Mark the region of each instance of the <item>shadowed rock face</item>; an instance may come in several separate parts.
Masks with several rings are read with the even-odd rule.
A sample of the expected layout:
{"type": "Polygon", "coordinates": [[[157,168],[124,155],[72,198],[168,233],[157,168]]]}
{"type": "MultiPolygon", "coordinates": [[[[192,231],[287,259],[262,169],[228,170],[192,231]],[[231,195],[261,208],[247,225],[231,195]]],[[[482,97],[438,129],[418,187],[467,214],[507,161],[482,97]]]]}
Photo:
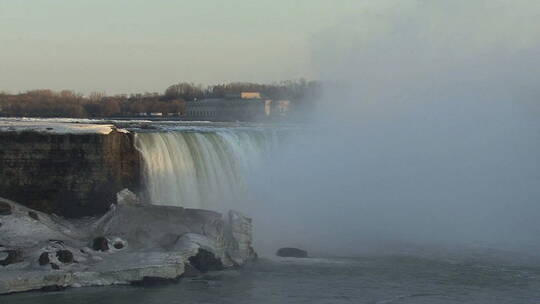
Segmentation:
{"type": "MultiPolygon", "coordinates": [[[[116,193],[123,188],[138,189],[140,181],[140,156],[133,143],[133,134],[114,131],[109,134],[53,134],[33,132],[0,132],[0,193],[3,197],[14,200],[30,208],[48,213],[53,213],[72,218],[102,214],[106,212],[111,203],[116,202],[116,193]]],[[[10,212],[0,207],[0,213],[10,212]]]]}
{"type": "Polygon", "coordinates": [[[46,265],[50,263],[49,252],[43,252],[39,257],[38,262],[40,266],[42,266],[46,265]]]}
{"type": "Polygon", "coordinates": [[[96,251],[105,251],[109,250],[108,240],[104,237],[98,237],[94,239],[92,243],[92,249],[96,251]]]}
{"type": "Polygon", "coordinates": [[[4,259],[0,260],[0,265],[2,266],[6,266],[12,264],[18,263],[23,261],[23,256],[22,251],[18,250],[7,250],[3,252],[7,255],[4,259]]]}
{"type": "Polygon", "coordinates": [[[276,255],[282,257],[288,257],[303,258],[307,258],[308,256],[307,251],[296,248],[286,247],[287,248],[282,248],[277,251],[276,255]]]}
{"type": "Polygon", "coordinates": [[[59,250],[56,254],[57,257],[60,262],[68,264],[68,263],[72,263],[74,262],[74,258],[72,252],[64,249],[65,250],[59,250]]]}
{"type": "Polygon", "coordinates": [[[204,249],[200,248],[197,254],[189,258],[189,262],[194,268],[202,272],[222,270],[224,269],[223,263],[211,252],[204,249]]]}
{"type": "Polygon", "coordinates": [[[10,215],[12,213],[11,208],[12,207],[8,204],[3,202],[0,202],[0,215],[10,215]]]}

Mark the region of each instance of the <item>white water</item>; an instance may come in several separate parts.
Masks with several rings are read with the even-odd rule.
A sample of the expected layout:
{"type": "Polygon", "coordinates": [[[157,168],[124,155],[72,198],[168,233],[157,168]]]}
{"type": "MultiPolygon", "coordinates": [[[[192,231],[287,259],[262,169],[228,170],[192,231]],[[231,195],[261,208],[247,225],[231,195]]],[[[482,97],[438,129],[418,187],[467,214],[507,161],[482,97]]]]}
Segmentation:
{"type": "Polygon", "coordinates": [[[145,194],[152,203],[162,205],[168,205],[215,210],[221,210],[230,202],[240,199],[246,192],[246,177],[255,170],[276,144],[275,133],[270,131],[253,130],[218,129],[213,131],[184,131],[149,133],[140,133],[136,135],[136,145],[143,157],[144,165],[144,179],[146,190],[145,194]]]}

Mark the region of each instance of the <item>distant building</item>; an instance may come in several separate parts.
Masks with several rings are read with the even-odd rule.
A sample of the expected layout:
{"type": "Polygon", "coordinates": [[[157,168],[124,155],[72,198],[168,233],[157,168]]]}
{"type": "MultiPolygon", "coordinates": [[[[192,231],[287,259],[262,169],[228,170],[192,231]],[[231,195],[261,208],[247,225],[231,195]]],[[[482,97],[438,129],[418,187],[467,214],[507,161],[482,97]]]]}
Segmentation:
{"type": "Polygon", "coordinates": [[[284,116],[289,112],[290,105],[290,101],[288,100],[278,100],[277,103],[275,110],[275,114],[277,115],[284,116]]]}
{"type": "Polygon", "coordinates": [[[163,113],[161,112],[152,112],[151,111],[150,116],[163,116],[163,113]]]}
{"type": "Polygon", "coordinates": [[[245,99],[260,99],[262,98],[260,92],[241,92],[240,94],[240,98],[245,99]]]}
{"type": "Polygon", "coordinates": [[[217,121],[253,121],[265,119],[268,115],[265,109],[267,100],[258,99],[242,99],[238,98],[234,99],[228,99],[214,98],[212,99],[203,99],[195,101],[190,101],[186,102],[186,111],[183,117],[188,120],[217,121]]]}
{"type": "Polygon", "coordinates": [[[225,94],[225,98],[230,99],[239,99],[237,98],[244,99],[261,99],[263,98],[260,92],[241,92],[239,93],[227,93],[225,94]]]}
{"type": "Polygon", "coordinates": [[[271,112],[272,100],[265,100],[265,112],[266,116],[270,116],[271,114],[271,112]]]}
{"type": "Polygon", "coordinates": [[[168,115],[166,116],[181,116],[184,114],[181,112],[171,112],[166,114],[168,115]]]}
{"type": "Polygon", "coordinates": [[[263,121],[268,120],[274,117],[281,117],[286,115],[289,111],[290,101],[286,100],[281,100],[275,101],[268,99],[264,99],[259,92],[243,92],[236,94],[227,94],[225,98],[214,98],[189,101],[186,102],[186,111],[181,116],[186,120],[215,121],[263,121]]]}

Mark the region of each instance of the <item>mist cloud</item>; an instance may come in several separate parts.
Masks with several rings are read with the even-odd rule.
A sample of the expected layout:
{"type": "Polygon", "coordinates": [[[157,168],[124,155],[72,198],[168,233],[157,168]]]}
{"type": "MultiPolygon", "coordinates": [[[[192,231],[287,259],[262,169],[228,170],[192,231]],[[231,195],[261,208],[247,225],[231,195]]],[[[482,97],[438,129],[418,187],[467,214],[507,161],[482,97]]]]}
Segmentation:
{"type": "Polygon", "coordinates": [[[539,3],[535,1],[377,1],[378,6],[369,1],[347,20],[312,37],[313,65],[329,88],[313,116],[314,124],[307,132],[297,132],[252,183],[253,195],[250,211],[256,219],[261,246],[269,248],[287,245],[295,245],[332,254],[354,253],[373,241],[400,241],[427,244],[473,243],[504,248],[538,248],[540,232],[540,176],[539,172],[540,132],[538,112],[540,68],[539,3]]]}

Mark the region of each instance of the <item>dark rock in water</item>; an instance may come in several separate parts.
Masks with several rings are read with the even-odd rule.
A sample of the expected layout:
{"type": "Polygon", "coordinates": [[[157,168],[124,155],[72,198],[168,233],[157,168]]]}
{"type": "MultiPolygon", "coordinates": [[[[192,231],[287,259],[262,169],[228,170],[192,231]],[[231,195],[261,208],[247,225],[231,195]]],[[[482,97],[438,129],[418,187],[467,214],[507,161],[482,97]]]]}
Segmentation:
{"type": "Polygon", "coordinates": [[[53,263],[50,264],[52,269],[57,270],[61,269],[60,268],[57,264],[53,263]]]}
{"type": "Polygon", "coordinates": [[[181,277],[190,278],[201,276],[202,272],[195,268],[195,267],[188,263],[187,262],[184,266],[184,272],[181,277]]]}
{"type": "Polygon", "coordinates": [[[109,250],[108,240],[104,237],[98,237],[93,240],[92,249],[96,251],[105,251],[109,250]]]}
{"type": "Polygon", "coordinates": [[[122,249],[124,248],[124,244],[121,242],[115,242],[113,246],[115,247],[113,248],[120,250],[118,249],[122,249]]]}
{"type": "Polygon", "coordinates": [[[39,265],[43,266],[49,264],[50,262],[49,256],[49,252],[43,252],[39,257],[38,262],[39,260],[39,265]]]}
{"type": "Polygon", "coordinates": [[[284,257],[306,258],[308,257],[307,251],[296,248],[288,247],[284,247],[286,248],[280,248],[276,253],[277,256],[284,257]]]}
{"type": "Polygon", "coordinates": [[[154,277],[145,276],[142,280],[138,281],[135,281],[131,282],[132,285],[137,286],[143,286],[147,287],[164,285],[177,283],[179,280],[179,278],[168,278],[154,277]]]}
{"type": "Polygon", "coordinates": [[[65,289],[66,288],[58,285],[48,285],[50,286],[45,286],[40,289],[41,291],[46,292],[56,292],[61,291],[65,289]]]}
{"type": "Polygon", "coordinates": [[[23,261],[23,255],[22,251],[18,250],[5,250],[7,251],[3,251],[9,255],[5,258],[6,259],[0,260],[0,265],[2,266],[6,266],[12,264],[18,263],[23,261]]]}
{"type": "Polygon", "coordinates": [[[11,205],[5,202],[0,202],[0,215],[11,215],[12,213],[12,209],[11,205]]]}
{"type": "Polygon", "coordinates": [[[224,269],[224,267],[221,260],[216,258],[214,254],[211,252],[201,248],[199,248],[197,255],[190,257],[189,261],[193,267],[202,272],[222,270],[224,269]]]}
{"type": "Polygon", "coordinates": [[[59,261],[65,264],[73,263],[74,261],[73,253],[71,251],[67,250],[60,250],[56,252],[56,255],[59,261]]]}
{"type": "Polygon", "coordinates": [[[28,214],[31,218],[37,221],[39,221],[39,217],[37,213],[32,211],[29,211],[28,214]]]}

